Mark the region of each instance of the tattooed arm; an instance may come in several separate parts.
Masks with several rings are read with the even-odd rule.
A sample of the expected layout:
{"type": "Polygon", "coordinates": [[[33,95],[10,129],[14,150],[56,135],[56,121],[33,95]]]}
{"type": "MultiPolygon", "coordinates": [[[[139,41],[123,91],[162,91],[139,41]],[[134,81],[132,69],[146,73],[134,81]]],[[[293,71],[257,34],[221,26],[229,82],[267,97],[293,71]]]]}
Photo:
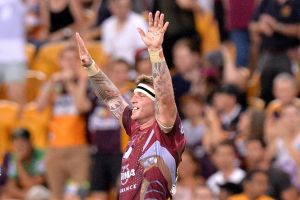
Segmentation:
{"type": "Polygon", "coordinates": [[[144,33],[142,29],[138,29],[142,39],[148,48],[152,65],[152,74],[154,82],[154,87],[156,100],[155,105],[155,111],[156,119],[162,130],[166,133],[170,132],[175,122],[177,113],[171,77],[169,70],[164,57],[162,48],[163,38],[169,24],[169,22],[164,23],[164,15],[157,11],[153,19],[152,13],[149,13],[148,26],[148,32],[144,33]]]}
{"type": "Polygon", "coordinates": [[[117,88],[98,66],[95,63],[88,52],[82,39],[78,33],[76,33],[76,39],[82,66],[85,68],[92,83],[94,91],[98,97],[99,98],[104,101],[116,118],[120,119],[122,116],[124,110],[128,104],[126,102],[123,98],[120,92],[117,88]]]}

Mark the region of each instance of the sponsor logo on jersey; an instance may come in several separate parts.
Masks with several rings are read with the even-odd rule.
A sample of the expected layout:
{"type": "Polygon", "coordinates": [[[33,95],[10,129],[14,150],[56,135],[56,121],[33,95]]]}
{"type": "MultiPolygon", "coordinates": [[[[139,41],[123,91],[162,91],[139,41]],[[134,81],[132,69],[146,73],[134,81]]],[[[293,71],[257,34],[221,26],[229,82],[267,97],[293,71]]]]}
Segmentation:
{"type": "Polygon", "coordinates": [[[128,165],[126,165],[122,167],[121,176],[121,185],[125,185],[128,181],[129,179],[130,178],[135,176],[135,169],[130,169],[129,170],[128,165]]]}
{"type": "Polygon", "coordinates": [[[132,190],[137,188],[137,184],[133,184],[131,185],[120,189],[120,193],[121,193],[132,190]]]}

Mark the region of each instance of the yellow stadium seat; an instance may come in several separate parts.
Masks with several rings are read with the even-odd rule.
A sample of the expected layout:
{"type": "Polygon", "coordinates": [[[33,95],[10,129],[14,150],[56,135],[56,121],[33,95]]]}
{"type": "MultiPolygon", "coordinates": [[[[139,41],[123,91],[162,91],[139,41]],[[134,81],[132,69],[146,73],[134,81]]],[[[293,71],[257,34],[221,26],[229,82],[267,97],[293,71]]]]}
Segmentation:
{"type": "Polygon", "coordinates": [[[19,106],[17,103],[10,101],[4,100],[0,100],[0,157],[1,159],[5,152],[7,152],[10,148],[10,134],[12,130],[16,127],[17,123],[17,115],[19,110],[19,106]]]}
{"type": "Polygon", "coordinates": [[[51,43],[45,44],[42,46],[37,54],[35,59],[33,63],[33,67],[32,69],[45,73],[46,77],[48,78],[51,76],[50,75],[59,70],[58,58],[59,56],[60,51],[70,43],[67,42],[62,42],[58,43],[51,43]]]}
{"type": "Polygon", "coordinates": [[[100,42],[94,41],[91,41],[87,42],[87,48],[90,53],[92,57],[99,66],[100,67],[104,69],[107,63],[107,56],[100,42]]]}
{"type": "MultiPolygon", "coordinates": [[[[25,94],[26,102],[29,102],[34,101],[39,93],[40,89],[45,81],[46,81],[46,76],[43,72],[32,70],[27,70],[25,86],[25,94]]],[[[1,83],[0,88],[0,99],[7,99],[6,90],[7,90],[5,85],[1,83]]]]}
{"type": "Polygon", "coordinates": [[[48,141],[48,122],[50,118],[51,110],[50,108],[47,108],[42,111],[38,111],[34,102],[33,102],[26,104],[23,109],[23,113],[21,118],[18,124],[19,127],[23,127],[28,129],[30,131],[31,135],[32,142],[34,146],[43,149],[47,147],[48,141]]]}
{"type": "Polygon", "coordinates": [[[27,59],[28,68],[30,69],[32,66],[34,58],[34,56],[36,52],[36,48],[33,44],[27,43],[25,49],[25,51],[27,59]]]}
{"type": "Polygon", "coordinates": [[[202,53],[205,54],[218,49],[220,46],[220,41],[219,32],[218,28],[217,23],[214,18],[212,13],[206,12],[202,12],[204,13],[198,13],[195,17],[196,30],[200,36],[202,40],[200,50],[201,48],[202,53]]]}
{"type": "Polygon", "coordinates": [[[26,88],[26,98],[27,102],[29,102],[34,101],[37,97],[39,93],[40,89],[45,81],[46,81],[46,75],[42,72],[33,70],[29,70],[27,71],[26,88]]]}
{"type": "MultiPolygon", "coordinates": [[[[32,69],[40,71],[45,73],[45,74],[48,79],[51,75],[59,70],[59,64],[58,62],[59,54],[66,46],[71,45],[74,43],[66,42],[61,42],[59,43],[52,43],[46,44],[42,46],[37,55],[33,63],[33,67],[32,69]]],[[[103,66],[106,64],[107,60],[106,56],[100,42],[92,41],[86,43],[87,48],[91,55],[95,61],[99,66],[103,66]]]]}

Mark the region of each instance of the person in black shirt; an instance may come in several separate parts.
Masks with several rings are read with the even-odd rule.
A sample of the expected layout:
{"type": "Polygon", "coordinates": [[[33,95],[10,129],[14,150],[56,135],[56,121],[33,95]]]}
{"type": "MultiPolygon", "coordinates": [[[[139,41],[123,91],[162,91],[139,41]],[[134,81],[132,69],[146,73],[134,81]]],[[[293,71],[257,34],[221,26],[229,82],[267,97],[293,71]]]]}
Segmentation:
{"type": "Polygon", "coordinates": [[[265,100],[267,104],[273,99],[272,88],[273,80],[278,74],[283,72],[292,73],[292,62],[287,53],[299,46],[300,20],[300,1],[294,0],[263,0],[255,13],[250,28],[252,35],[257,39],[253,42],[260,42],[262,53],[259,59],[258,66],[261,71],[261,98],[265,100]]]}

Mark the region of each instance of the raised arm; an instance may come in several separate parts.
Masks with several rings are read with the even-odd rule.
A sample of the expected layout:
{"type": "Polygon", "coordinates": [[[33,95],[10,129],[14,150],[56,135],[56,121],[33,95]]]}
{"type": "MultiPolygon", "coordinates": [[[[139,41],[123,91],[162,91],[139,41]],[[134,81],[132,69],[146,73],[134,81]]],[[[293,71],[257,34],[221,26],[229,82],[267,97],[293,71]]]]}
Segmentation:
{"type": "Polygon", "coordinates": [[[142,29],[138,28],[141,37],[148,49],[150,55],[150,59],[152,64],[152,74],[154,81],[154,87],[156,100],[155,105],[155,112],[156,118],[162,130],[167,133],[171,130],[175,122],[176,118],[177,110],[174,95],[171,77],[170,73],[163,54],[162,43],[163,43],[164,33],[166,32],[169,22],[164,23],[164,15],[157,11],[155,14],[154,20],[152,13],[149,13],[148,26],[148,31],[146,34],[142,29]]]}
{"type": "Polygon", "coordinates": [[[80,59],[81,60],[81,64],[87,72],[88,75],[91,82],[92,82],[93,88],[95,92],[98,97],[99,98],[104,101],[116,118],[120,119],[124,110],[128,104],[126,102],[117,88],[111,81],[104,73],[96,64],[91,57],[82,39],[78,33],[76,33],[76,40],[79,51],[80,59]]]}

